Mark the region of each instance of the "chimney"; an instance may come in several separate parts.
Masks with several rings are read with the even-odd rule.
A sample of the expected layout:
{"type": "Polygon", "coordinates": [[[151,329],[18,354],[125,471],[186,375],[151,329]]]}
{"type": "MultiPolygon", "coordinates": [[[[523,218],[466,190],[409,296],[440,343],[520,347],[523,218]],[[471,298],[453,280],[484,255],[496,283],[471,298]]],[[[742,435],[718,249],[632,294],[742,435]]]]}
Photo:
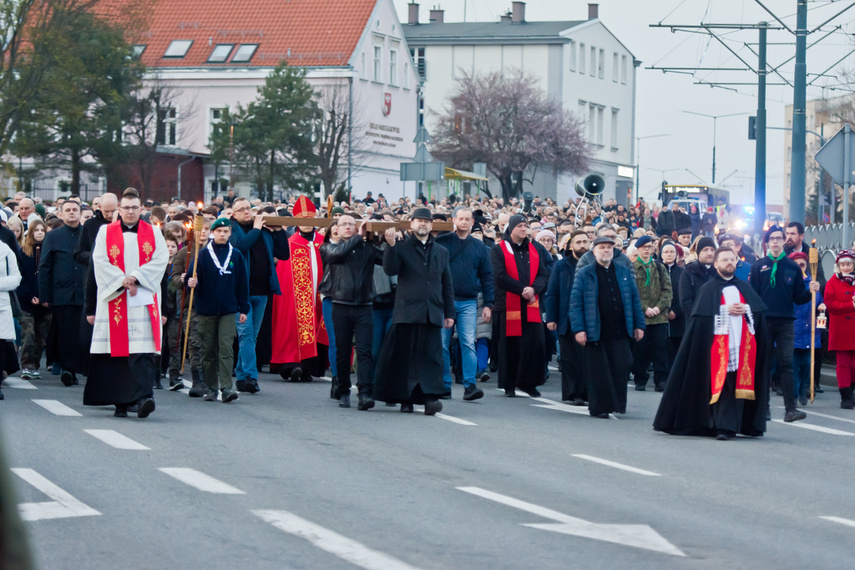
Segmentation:
{"type": "Polygon", "coordinates": [[[594,3],[589,3],[588,6],[588,20],[598,19],[598,4],[594,3]]]}
{"type": "Polygon", "coordinates": [[[516,24],[520,24],[525,22],[525,2],[519,1],[512,1],[512,23],[516,24]]]}
{"type": "Polygon", "coordinates": [[[430,9],[429,16],[429,20],[431,23],[442,24],[444,23],[444,10],[438,8],[430,9]]]}
{"type": "Polygon", "coordinates": [[[412,2],[408,6],[408,25],[419,25],[419,4],[412,2]]]}
{"type": "Polygon", "coordinates": [[[500,23],[505,24],[510,24],[512,21],[512,16],[510,12],[507,13],[500,16],[500,23]]]}

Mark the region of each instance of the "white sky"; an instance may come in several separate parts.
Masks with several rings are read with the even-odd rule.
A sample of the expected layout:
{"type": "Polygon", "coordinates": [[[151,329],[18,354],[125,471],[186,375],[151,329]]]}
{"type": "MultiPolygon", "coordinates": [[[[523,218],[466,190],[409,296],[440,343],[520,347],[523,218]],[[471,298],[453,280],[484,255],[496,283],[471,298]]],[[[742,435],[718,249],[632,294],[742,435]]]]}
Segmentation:
{"type": "MultiPolygon", "coordinates": [[[[753,203],[755,145],[747,139],[748,116],[756,114],[756,76],[749,72],[734,73],[699,71],[693,75],[678,75],[645,69],[648,65],[678,67],[744,67],[733,55],[708,35],[673,33],[668,28],[650,28],[649,24],[661,22],[668,24],[731,23],[754,24],[763,20],[776,23],[754,0],[600,0],[599,19],[642,63],[638,71],[637,136],[670,135],[641,141],[640,161],[641,195],[654,200],[663,177],[670,183],[711,182],[713,119],[687,114],[682,111],[693,111],[711,115],[746,114],[717,119],[716,156],[716,183],[730,189],[732,203],[753,203]],[[747,82],[753,85],[737,87],[739,93],[693,83],[698,80],[747,82]]],[[[808,82],[831,66],[830,76],[844,69],[855,69],[855,56],[848,57],[842,64],[832,65],[854,49],[855,7],[831,22],[843,27],[808,52],[808,82]]],[[[494,21],[511,7],[511,0],[449,0],[431,3],[421,2],[420,22],[427,23],[429,9],[437,5],[445,11],[445,22],[463,22],[465,4],[467,21],[494,21]]],[[[769,130],[767,137],[767,202],[778,205],[783,201],[784,131],[769,130]]],[[[585,1],[529,0],[526,6],[526,20],[586,20],[588,7],[585,1]]],[[[792,87],[767,87],[767,126],[785,127],[784,106],[792,103],[792,87]]],[[[850,4],[840,0],[808,0],[808,30],[815,28],[850,4]]],[[[787,44],[768,46],[769,66],[777,66],[795,54],[794,37],[786,31],[769,31],[769,41],[787,44]]],[[[756,69],[757,59],[744,44],[757,43],[758,31],[721,31],[728,45],[756,69]]],[[[790,29],[795,29],[796,0],[762,0],[790,29]]],[[[808,100],[843,95],[845,91],[822,89],[819,85],[840,85],[845,79],[817,77],[815,86],[808,86],[808,100]]],[[[407,23],[407,0],[394,0],[401,21],[407,23]]],[[[828,25],[808,37],[808,46],[834,26],[828,25]]],[[[779,69],[792,84],[793,61],[779,69]]],[[[769,84],[782,82],[772,75],[769,84]]],[[[826,139],[835,133],[826,131],[826,139]]]]}

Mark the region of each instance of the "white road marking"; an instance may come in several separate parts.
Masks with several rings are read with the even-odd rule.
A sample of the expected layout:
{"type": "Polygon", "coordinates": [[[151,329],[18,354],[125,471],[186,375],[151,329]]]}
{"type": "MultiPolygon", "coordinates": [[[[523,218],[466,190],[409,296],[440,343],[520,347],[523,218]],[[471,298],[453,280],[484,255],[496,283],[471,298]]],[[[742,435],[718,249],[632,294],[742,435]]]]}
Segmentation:
{"type": "Polygon", "coordinates": [[[775,419],[772,422],[792,426],[833,435],[846,436],[855,436],[855,433],[815,425],[811,424],[807,424],[802,421],[796,422],[784,422],[783,420],[775,419]]]}
{"type": "Polygon", "coordinates": [[[571,535],[665,553],[676,556],[685,556],[685,554],[647,525],[619,524],[597,524],[517,499],[475,487],[458,487],[459,490],[557,522],[546,524],[522,524],[528,527],[571,535]]]}
{"type": "Polygon", "coordinates": [[[151,449],[113,430],[89,429],[83,430],[89,434],[114,448],[128,450],[149,450],[151,449]]]}
{"type": "Polygon", "coordinates": [[[79,417],[83,415],[56,400],[46,400],[34,399],[31,401],[58,416],[79,417]]]}
{"type": "MultiPolygon", "coordinates": [[[[518,396],[526,397],[539,402],[543,402],[544,405],[532,404],[532,407],[535,407],[586,416],[590,416],[590,413],[587,407],[579,406],[573,406],[557,401],[542,397],[531,398],[528,394],[517,392],[518,396]]],[[[615,413],[609,413],[609,419],[620,420],[615,413]]]]}
{"type": "Polygon", "coordinates": [[[818,518],[852,527],[855,527],[855,520],[848,519],[834,516],[821,516],[818,518]]]}
{"type": "Polygon", "coordinates": [[[252,513],[281,530],[306,540],[315,546],[340,558],[356,566],[369,570],[415,570],[415,567],[381,552],[369,548],[362,544],[302,518],[287,511],[279,510],[253,510],[252,513]]]}
{"type": "MultiPolygon", "coordinates": [[[[811,416],[816,416],[831,419],[838,421],[855,424],[855,420],[840,417],[828,414],[820,413],[812,410],[809,412],[811,416]]],[[[778,406],[779,409],[785,409],[785,406],[778,406]]]]}
{"type": "Polygon", "coordinates": [[[574,457],[612,467],[645,476],[653,476],[660,477],[661,475],[657,473],[640,469],[626,465],[595,457],[582,454],[570,454],[574,457]]]}
{"type": "Polygon", "coordinates": [[[49,502],[25,503],[19,505],[20,514],[23,520],[28,521],[101,515],[101,513],[83,503],[32,469],[24,468],[12,468],[11,471],[53,500],[49,502]]]}
{"type": "Polygon", "coordinates": [[[190,468],[159,468],[160,471],[176,479],[201,491],[218,494],[245,494],[244,492],[236,488],[198,471],[190,468]]]}
{"type": "Polygon", "coordinates": [[[10,377],[12,376],[6,378],[3,382],[7,387],[16,389],[33,390],[38,390],[38,388],[30,382],[28,380],[17,377],[10,377]]]}
{"type": "Polygon", "coordinates": [[[553,371],[560,372],[559,368],[555,366],[548,366],[548,369],[553,371]]]}

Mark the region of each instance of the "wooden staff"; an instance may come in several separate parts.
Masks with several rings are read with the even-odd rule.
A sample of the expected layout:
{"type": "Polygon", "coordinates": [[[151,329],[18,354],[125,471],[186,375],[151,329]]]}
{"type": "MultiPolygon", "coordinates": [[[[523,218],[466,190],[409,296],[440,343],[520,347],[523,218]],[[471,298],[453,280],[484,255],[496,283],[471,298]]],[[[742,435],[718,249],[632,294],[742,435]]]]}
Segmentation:
{"type": "MultiPolygon", "coordinates": [[[[183,309],[185,300],[186,287],[182,287],[181,303],[179,307],[179,332],[178,337],[176,340],[176,351],[181,351],[181,342],[180,331],[183,327],[183,317],[184,313],[183,309]]],[[[191,225],[188,229],[188,237],[186,250],[185,273],[188,266],[189,267],[191,244],[195,244],[195,233],[191,225]]],[[[189,321],[189,314],[188,319],[189,321]]]]}
{"type": "MultiPolygon", "coordinates": [[[[199,244],[196,235],[204,229],[204,217],[201,215],[196,215],[194,219],[194,226],[193,230],[195,246],[193,274],[192,276],[195,280],[197,273],[199,250],[199,244]]],[[[180,373],[183,373],[189,336],[189,331],[194,297],[195,287],[191,289],[188,310],[188,318],[186,326],[184,343],[180,373]]]]}
{"type": "MultiPolygon", "coordinates": [[[[810,385],[810,398],[811,404],[813,404],[815,395],[815,344],[816,322],[816,292],[812,291],[811,312],[811,350],[810,385]]],[[[815,246],[816,239],[814,239],[809,250],[809,262],[810,266],[812,283],[816,281],[816,277],[818,269],[818,252],[815,246]]]]}

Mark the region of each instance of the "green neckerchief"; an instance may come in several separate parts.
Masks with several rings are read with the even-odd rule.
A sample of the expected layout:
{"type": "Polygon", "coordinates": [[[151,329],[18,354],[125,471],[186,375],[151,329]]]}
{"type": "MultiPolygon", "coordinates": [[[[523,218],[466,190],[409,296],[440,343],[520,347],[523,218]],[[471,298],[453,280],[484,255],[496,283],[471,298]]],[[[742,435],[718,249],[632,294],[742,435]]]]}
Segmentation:
{"type": "Polygon", "coordinates": [[[777,262],[781,260],[786,256],[786,252],[782,252],[777,258],[773,257],[770,252],[770,254],[768,254],[769,258],[774,262],[773,265],[770,276],[770,284],[773,289],[776,285],[776,279],[775,275],[777,270],[777,262]]]}
{"type": "Polygon", "coordinates": [[[649,286],[650,282],[650,268],[653,262],[653,258],[652,255],[648,262],[644,262],[642,258],[638,255],[638,261],[644,266],[646,273],[646,279],[645,286],[649,286]]]}

